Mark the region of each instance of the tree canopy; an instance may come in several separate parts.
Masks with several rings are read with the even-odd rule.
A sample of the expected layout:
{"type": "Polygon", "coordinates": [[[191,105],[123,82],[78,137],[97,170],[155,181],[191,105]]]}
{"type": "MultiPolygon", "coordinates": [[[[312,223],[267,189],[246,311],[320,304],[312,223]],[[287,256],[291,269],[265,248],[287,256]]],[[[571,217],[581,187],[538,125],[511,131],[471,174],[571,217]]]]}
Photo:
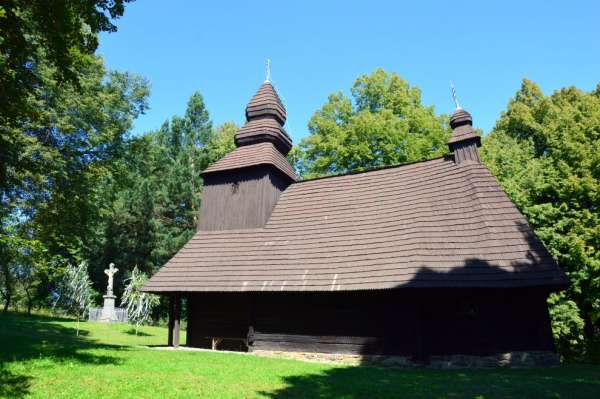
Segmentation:
{"type": "Polygon", "coordinates": [[[562,352],[573,351],[577,354],[600,355],[593,353],[600,331],[600,84],[594,92],[585,92],[574,87],[561,89],[549,96],[544,95],[537,84],[525,79],[520,89],[509,103],[484,143],[481,157],[507,193],[527,218],[536,233],[569,276],[572,284],[566,292],[551,298],[555,334],[562,352]]]}
{"type": "Polygon", "coordinates": [[[351,88],[352,99],[340,92],[332,93],[323,107],[314,113],[308,125],[310,134],[307,138],[303,139],[292,155],[299,171],[305,177],[314,177],[323,175],[340,173],[414,161],[440,156],[448,152],[446,143],[450,133],[447,116],[435,114],[433,107],[422,105],[420,88],[411,86],[396,73],[390,73],[378,68],[372,74],[360,76],[351,88]]]}
{"type": "Polygon", "coordinates": [[[98,33],[117,31],[113,21],[123,15],[126,3],[132,0],[95,0],[89,1],[67,0],[57,1],[35,0],[4,0],[0,5],[0,105],[3,110],[2,118],[11,119],[27,114],[34,109],[28,106],[27,97],[33,94],[43,78],[39,75],[37,66],[44,63],[52,67],[53,79],[78,83],[79,75],[76,65],[82,55],[93,55],[98,46],[98,33]]]}

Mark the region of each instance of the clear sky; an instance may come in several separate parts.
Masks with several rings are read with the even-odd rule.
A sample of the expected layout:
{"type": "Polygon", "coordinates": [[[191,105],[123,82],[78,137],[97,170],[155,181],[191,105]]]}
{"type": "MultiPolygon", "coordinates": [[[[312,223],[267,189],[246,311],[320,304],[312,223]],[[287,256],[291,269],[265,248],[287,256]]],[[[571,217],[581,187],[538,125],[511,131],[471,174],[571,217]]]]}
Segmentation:
{"type": "Polygon", "coordinates": [[[475,125],[488,132],[525,77],[536,81],[547,94],[561,87],[573,85],[591,91],[600,81],[600,1],[437,1],[279,1],[182,1],[138,0],[127,7],[124,17],[118,21],[119,32],[102,35],[99,52],[111,69],[134,72],[146,77],[151,83],[150,110],[135,123],[134,134],[157,129],[165,119],[184,112],[188,98],[197,89],[203,94],[212,119],[217,124],[231,120],[242,125],[245,105],[264,80],[264,65],[267,58],[272,59],[272,80],[286,105],[288,116],[286,127],[296,143],[308,133],[307,124],[313,112],[322,106],[330,93],[343,89],[347,94],[356,77],[380,67],[398,73],[410,83],[421,88],[424,104],[434,105],[437,113],[451,113],[453,109],[448,81],[454,80],[461,106],[472,113],[475,125]]]}

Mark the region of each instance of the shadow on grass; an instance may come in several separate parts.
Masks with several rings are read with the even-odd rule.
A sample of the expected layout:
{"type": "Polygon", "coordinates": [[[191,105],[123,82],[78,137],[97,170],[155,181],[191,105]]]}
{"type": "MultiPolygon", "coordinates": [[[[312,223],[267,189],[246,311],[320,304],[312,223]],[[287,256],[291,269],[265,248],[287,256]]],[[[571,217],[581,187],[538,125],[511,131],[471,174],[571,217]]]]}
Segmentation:
{"type": "Polygon", "coordinates": [[[131,328],[123,333],[134,336],[144,337],[153,336],[153,334],[151,334],[141,331],[136,332],[134,328],[131,328]]]}
{"type": "Polygon", "coordinates": [[[29,392],[30,383],[31,377],[26,375],[19,375],[11,372],[11,371],[4,369],[3,365],[0,365],[0,397],[7,398],[20,398],[26,396],[29,392]]]}
{"type": "Polygon", "coordinates": [[[92,349],[128,350],[124,346],[101,344],[87,338],[89,332],[81,329],[77,337],[75,328],[67,327],[57,323],[73,320],[61,318],[38,316],[29,316],[13,313],[0,313],[0,397],[18,398],[27,395],[32,376],[16,374],[9,369],[11,363],[43,358],[59,363],[68,361],[83,364],[96,364],[100,365],[113,364],[119,364],[122,360],[115,356],[93,353],[92,349]]]}
{"type": "Polygon", "coordinates": [[[282,377],[285,387],[277,390],[259,392],[264,396],[275,399],[300,398],[343,398],[347,399],[400,398],[437,398],[441,399],[468,398],[488,399],[495,398],[536,398],[551,398],[596,399],[600,397],[600,366],[580,366],[539,369],[447,370],[419,368],[415,369],[388,369],[364,366],[352,367],[337,367],[315,374],[295,375],[282,377]]]}

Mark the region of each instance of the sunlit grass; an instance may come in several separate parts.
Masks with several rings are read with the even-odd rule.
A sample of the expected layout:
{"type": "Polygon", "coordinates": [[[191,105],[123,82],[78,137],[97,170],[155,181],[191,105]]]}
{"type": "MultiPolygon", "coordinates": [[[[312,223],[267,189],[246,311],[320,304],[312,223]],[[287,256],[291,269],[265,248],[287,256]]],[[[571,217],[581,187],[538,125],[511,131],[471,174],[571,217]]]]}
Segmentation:
{"type": "Polygon", "coordinates": [[[146,345],[165,345],[168,331],[161,327],[142,327],[137,337],[129,325],[121,324],[82,323],[80,337],[75,336],[74,321],[47,317],[10,314],[0,314],[0,397],[69,398],[295,398],[556,398],[600,398],[600,367],[579,365],[548,369],[510,370],[478,370],[384,369],[368,367],[346,367],[280,359],[270,359],[238,354],[148,349],[146,345]]]}

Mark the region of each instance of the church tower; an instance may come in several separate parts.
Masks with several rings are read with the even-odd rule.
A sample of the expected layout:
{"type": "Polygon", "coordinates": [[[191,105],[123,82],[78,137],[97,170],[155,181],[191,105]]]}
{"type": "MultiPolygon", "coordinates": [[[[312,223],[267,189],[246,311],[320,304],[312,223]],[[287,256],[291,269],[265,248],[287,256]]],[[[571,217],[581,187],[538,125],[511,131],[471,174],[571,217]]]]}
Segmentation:
{"type": "Polygon", "coordinates": [[[198,230],[223,230],[261,228],[267,222],[280,195],[298,177],[286,157],[292,146],[292,141],[283,127],[286,120],[286,110],[271,82],[267,79],[250,101],[245,110],[246,124],[236,132],[235,141],[237,148],[209,167],[202,173],[204,185],[198,230]]]}

